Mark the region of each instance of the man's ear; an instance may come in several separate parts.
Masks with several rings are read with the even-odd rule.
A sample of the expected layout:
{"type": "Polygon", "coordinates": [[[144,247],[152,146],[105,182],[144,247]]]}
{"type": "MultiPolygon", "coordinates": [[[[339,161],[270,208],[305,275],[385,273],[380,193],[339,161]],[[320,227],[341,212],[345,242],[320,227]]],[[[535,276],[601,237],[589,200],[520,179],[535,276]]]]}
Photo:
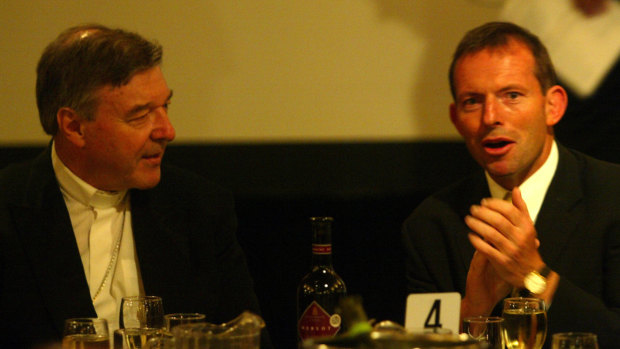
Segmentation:
{"type": "Polygon", "coordinates": [[[64,107],[59,109],[57,113],[58,132],[66,139],[77,147],[81,147],[85,144],[83,128],[83,125],[85,121],[76,111],[68,107],[64,107]]]}
{"type": "Polygon", "coordinates": [[[547,126],[553,126],[559,122],[563,116],[565,112],[567,105],[568,101],[568,97],[566,92],[560,85],[555,85],[548,89],[546,95],[545,110],[546,120],[547,126]]]}
{"type": "Polygon", "coordinates": [[[460,128],[460,124],[457,119],[458,117],[458,113],[457,108],[455,103],[451,103],[449,107],[450,119],[452,123],[459,133],[460,134],[462,135],[460,128]]]}

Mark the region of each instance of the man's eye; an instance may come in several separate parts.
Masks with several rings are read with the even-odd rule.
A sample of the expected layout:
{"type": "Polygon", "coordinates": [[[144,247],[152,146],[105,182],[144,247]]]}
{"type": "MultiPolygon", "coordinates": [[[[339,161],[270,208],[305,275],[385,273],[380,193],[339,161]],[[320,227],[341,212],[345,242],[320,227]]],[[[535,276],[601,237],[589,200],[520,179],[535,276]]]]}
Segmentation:
{"type": "Polygon", "coordinates": [[[519,97],[521,95],[517,92],[508,92],[507,95],[508,98],[511,99],[515,99],[519,97]]]}
{"type": "Polygon", "coordinates": [[[130,122],[139,122],[145,119],[146,119],[149,114],[147,113],[143,113],[145,114],[139,114],[135,115],[129,119],[127,120],[130,122]]]}
{"type": "Polygon", "coordinates": [[[476,98],[475,98],[471,97],[473,98],[468,98],[463,100],[462,103],[463,108],[468,109],[470,109],[474,107],[479,104],[479,100],[476,98]]]}

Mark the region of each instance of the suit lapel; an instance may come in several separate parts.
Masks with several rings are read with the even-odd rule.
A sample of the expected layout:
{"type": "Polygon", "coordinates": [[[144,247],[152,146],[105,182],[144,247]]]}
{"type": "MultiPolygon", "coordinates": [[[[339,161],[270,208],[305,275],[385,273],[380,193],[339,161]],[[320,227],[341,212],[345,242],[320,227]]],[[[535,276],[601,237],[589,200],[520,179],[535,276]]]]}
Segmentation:
{"type": "Polygon", "coordinates": [[[580,169],[577,161],[568,150],[558,145],[559,153],[559,161],[556,173],[547,192],[536,223],[536,227],[541,244],[540,252],[544,260],[551,265],[557,259],[576,230],[583,216],[583,209],[579,204],[583,197],[580,176],[580,169]]]}
{"type": "Polygon", "coordinates": [[[166,299],[176,290],[181,290],[190,285],[183,285],[184,280],[189,280],[189,262],[190,258],[185,235],[178,233],[186,230],[182,227],[177,227],[171,223],[175,221],[182,222],[181,213],[175,212],[173,207],[164,200],[158,199],[157,189],[146,191],[135,190],[131,192],[132,218],[132,226],[135,246],[138,257],[140,270],[145,293],[149,295],[156,295],[166,299]]]}
{"type": "Polygon", "coordinates": [[[29,176],[24,196],[10,207],[11,213],[15,223],[18,235],[21,240],[42,297],[53,319],[57,329],[61,334],[65,318],[75,317],[96,316],[87,284],[68,213],[53,172],[49,148],[34,161],[29,176]]]}
{"type": "Polygon", "coordinates": [[[468,237],[470,230],[464,223],[465,216],[469,215],[471,205],[475,204],[479,204],[482,198],[491,196],[490,195],[484,172],[480,172],[472,176],[471,180],[467,181],[465,186],[463,186],[463,190],[457,192],[463,194],[455,198],[456,206],[462,223],[463,231],[456,235],[456,246],[458,246],[460,253],[461,263],[464,268],[465,272],[463,275],[467,275],[468,269],[475,250],[468,237]]]}

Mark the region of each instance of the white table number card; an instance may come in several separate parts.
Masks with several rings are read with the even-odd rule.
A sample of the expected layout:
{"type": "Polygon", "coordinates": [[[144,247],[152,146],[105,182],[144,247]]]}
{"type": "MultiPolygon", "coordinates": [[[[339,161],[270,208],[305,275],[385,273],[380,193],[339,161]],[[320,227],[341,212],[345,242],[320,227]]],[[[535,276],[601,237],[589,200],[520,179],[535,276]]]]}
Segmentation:
{"type": "Polygon", "coordinates": [[[405,324],[406,329],[413,332],[422,330],[429,331],[437,330],[441,329],[442,331],[449,330],[455,334],[459,333],[460,323],[460,305],[461,297],[459,293],[455,292],[449,292],[447,293],[432,293],[410,294],[407,299],[406,309],[405,324]]]}

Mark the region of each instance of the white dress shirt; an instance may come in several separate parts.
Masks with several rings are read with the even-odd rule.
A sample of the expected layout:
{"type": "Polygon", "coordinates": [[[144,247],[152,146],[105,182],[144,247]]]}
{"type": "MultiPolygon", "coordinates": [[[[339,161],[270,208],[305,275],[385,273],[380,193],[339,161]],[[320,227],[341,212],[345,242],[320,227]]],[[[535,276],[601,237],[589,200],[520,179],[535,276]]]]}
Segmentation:
{"type": "Polygon", "coordinates": [[[114,192],[101,191],[88,184],[73,173],[62,163],[55,150],[55,144],[52,144],[52,164],[69,213],[79,252],[95,309],[99,318],[107,318],[110,334],[119,327],[119,317],[120,303],[123,296],[135,296],[141,294],[141,283],[134,245],[131,221],[131,209],[128,191],[114,192]]]}
{"type": "MultiPolygon", "coordinates": [[[[537,217],[545,197],[548,188],[552,180],[557,168],[559,158],[558,154],[557,145],[554,141],[549,155],[543,166],[527,179],[519,186],[523,199],[527,205],[528,211],[533,222],[536,222],[537,217]]],[[[507,190],[493,180],[487,172],[485,172],[490,192],[493,198],[505,198],[507,190]]]]}

